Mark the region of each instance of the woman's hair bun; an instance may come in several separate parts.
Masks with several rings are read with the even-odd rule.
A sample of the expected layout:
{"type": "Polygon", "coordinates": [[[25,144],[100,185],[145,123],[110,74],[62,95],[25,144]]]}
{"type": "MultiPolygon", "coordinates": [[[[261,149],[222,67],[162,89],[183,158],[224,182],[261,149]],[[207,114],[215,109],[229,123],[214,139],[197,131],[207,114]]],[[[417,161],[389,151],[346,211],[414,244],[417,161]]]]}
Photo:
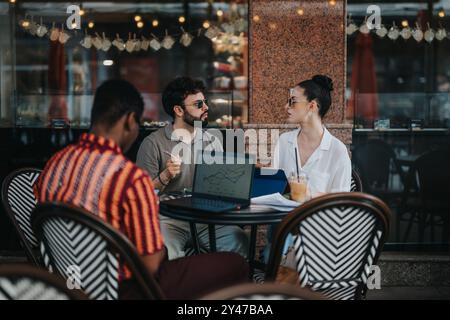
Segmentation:
{"type": "Polygon", "coordinates": [[[323,88],[329,91],[333,91],[333,83],[332,79],[327,76],[323,75],[316,75],[312,77],[312,81],[313,81],[319,85],[323,88]]]}

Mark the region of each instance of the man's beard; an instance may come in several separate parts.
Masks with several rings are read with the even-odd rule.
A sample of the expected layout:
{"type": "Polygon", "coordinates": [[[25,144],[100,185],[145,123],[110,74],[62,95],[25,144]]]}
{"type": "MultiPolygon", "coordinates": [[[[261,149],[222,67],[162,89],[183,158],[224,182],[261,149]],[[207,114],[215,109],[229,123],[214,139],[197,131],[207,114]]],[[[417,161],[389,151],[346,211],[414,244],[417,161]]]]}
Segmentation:
{"type": "Polygon", "coordinates": [[[190,114],[187,112],[185,112],[183,118],[184,122],[194,127],[195,121],[199,121],[202,123],[202,127],[206,127],[208,124],[208,117],[207,117],[203,120],[201,120],[201,119],[206,112],[205,112],[199,116],[201,117],[195,117],[190,114]]]}

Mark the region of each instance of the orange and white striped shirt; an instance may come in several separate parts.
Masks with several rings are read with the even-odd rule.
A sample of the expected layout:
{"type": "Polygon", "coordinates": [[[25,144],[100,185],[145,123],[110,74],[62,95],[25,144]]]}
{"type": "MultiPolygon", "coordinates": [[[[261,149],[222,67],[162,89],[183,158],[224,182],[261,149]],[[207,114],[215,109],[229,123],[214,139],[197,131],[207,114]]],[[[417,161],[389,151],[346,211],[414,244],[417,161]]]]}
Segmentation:
{"type": "MultiPolygon", "coordinates": [[[[82,208],[98,216],[123,233],[136,247],[139,254],[144,255],[150,255],[162,249],[164,245],[160,229],[158,215],[158,201],[154,191],[152,181],[148,174],[125,157],[117,144],[113,141],[100,136],[84,133],[78,143],[67,147],[56,154],[48,161],[35,186],[35,190],[38,202],[45,202],[58,201],[71,204],[82,208]]],[[[125,278],[130,276],[126,271],[125,278]]]]}

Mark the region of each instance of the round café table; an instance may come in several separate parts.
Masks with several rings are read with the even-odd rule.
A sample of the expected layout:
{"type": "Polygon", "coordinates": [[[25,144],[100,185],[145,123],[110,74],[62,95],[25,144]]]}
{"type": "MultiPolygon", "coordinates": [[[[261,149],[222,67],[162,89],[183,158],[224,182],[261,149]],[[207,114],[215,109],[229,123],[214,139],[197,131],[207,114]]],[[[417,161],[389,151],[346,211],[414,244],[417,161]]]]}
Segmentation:
{"type": "Polygon", "coordinates": [[[227,225],[250,226],[251,230],[248,259],[252,267],[255,265],[254,256],[255,258],[257,229],[258,225],[271,225],[278,224],[289,212],[276,210],[266,206],[252,205],[246,208],[240,210],[236,210],[219,213],[214,213],[190,210],[188,209],[169,207],[161,203],[160,206],[160,214],[167,217],[188,222],[190,226],[191,233],[194,250],[198,254],[200,249],[196,224],[207,224],[208,226],[210,249],[211,252],[217,252],[216,244],[215,225],[227,225]]]}

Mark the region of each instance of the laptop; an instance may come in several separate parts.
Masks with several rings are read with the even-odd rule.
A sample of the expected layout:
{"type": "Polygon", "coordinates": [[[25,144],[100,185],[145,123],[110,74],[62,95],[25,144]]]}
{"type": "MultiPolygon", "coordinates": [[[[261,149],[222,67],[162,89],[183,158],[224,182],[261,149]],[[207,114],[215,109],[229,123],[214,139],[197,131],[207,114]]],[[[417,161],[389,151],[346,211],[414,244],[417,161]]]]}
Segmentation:
{"type": "Polygon", "coordinates": [[[222,159],[221,163],[214,163],[208,164],[203,162],[197,161],[195,168],[192,193],[191,197],[186,197],[161,201],[160,205],[165,205],[170,207],[209,212],[223,212],[233,210],[241,209],[249,206],[255,165],[255,161],[254,156],[246,154],[228,153],[217,153],[203,152],[204,160],[206,155],[216,159],[222,159]]]}
{"type": "Polygon", "coordinates": [[[279,193],[281,194],[285,193],[288,183],[287,178],[283,170],[279,169],[267,168],[256,168],[254,174],[254,180],[252,186],[251,198],[275,193],[279,193]]]}

